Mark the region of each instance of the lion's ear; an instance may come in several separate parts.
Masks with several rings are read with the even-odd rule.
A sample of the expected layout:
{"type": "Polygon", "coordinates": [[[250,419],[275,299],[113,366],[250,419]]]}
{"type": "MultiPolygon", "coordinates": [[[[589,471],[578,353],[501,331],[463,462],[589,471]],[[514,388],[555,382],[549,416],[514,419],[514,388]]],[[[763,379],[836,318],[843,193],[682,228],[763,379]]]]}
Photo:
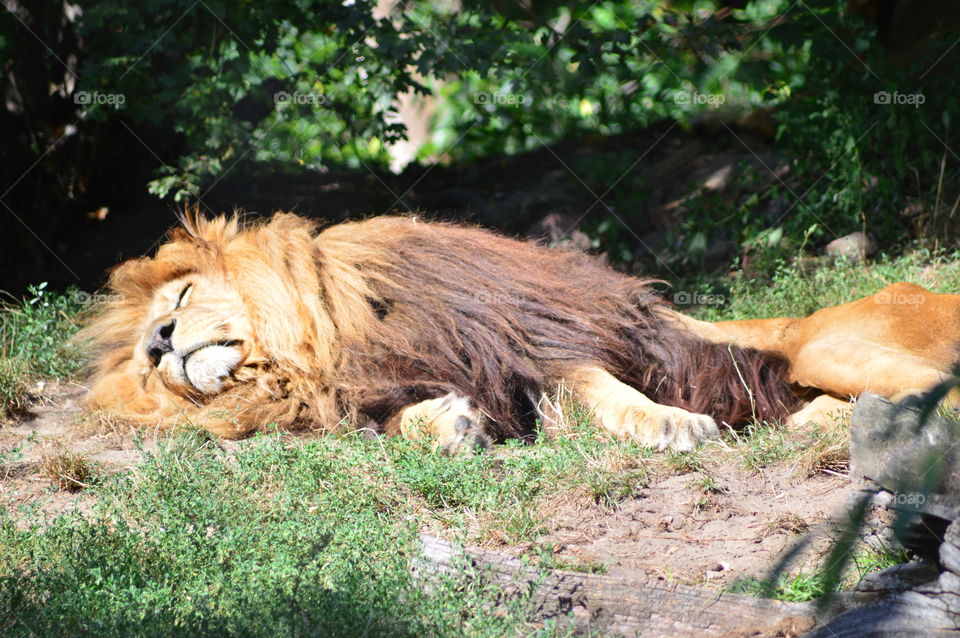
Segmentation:
{"type": "Polygon", "coordinates": [[[126,261],[114,267],[111,271],[109,277],[109,288],[125,297],[138,294],[153,288],[152,284],[154,267],[152,259],[144,258],[139,258],[126,261]]]}
{"type": "Polygon", "coordinates": [[[186,245],[199,248],[207,248],[210,244],[201,234],[206,226],[202,223],[198,226],[178,227],[171,230],[167,233],[167,242],[161,247],[161,251],[168,246],[182,246],[186,245]]]}

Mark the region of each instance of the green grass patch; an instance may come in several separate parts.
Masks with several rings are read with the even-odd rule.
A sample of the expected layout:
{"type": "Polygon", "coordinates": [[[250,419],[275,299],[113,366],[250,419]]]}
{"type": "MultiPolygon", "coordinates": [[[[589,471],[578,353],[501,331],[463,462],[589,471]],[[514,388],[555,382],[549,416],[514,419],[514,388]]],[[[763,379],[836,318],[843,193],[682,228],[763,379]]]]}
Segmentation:
{"type": "MultiPolygon", "coordinates": [[[[96,501],[92,512],[71,511],[54,518],[42,518],[35,507],[0,512],[0,632],[4,635],[224,635],[269,636],[302,634],[332,636],[385,635],[452,635],[493,636],[528,633],[526,599],[521,595],[502,606],[501,591],[455,575],[426,588],[410,570],[422,524],[443,524],[447,537],[476,540],[493,530],[510,543],[537,538],[549,520],[541,506],[559,495],[589,493],[598,475],[632,466],[631,489],[638,489],[647,450],[634,446],[585,438],[545,440],[529,446],[509,445],[495,454],[451,458],[429,452],[402,438],[367,440],[360,436],[299,439],[277,434],[256,436],[229,454],[203,433],[185,430],[166,439],[132,471],[91,481],[85,492],[96,501]]],[[[597,573],[603,567],[586,565],[578,568],[597,573]]],[[[626,488],[615,488],[616,498],[626,497],[626,488]]],[[[555,635],[555,628],[546,627],[540,635],[555,635]]]]}
{"type": "Polygon", "coordinates": [[[29,377],[28,369],[25,363],[18,359],[9,358],[0,356],[0,422],[15,415],[25,409],[28,404],[27,396],[29,377]]]}
{"type": "Polygon", "coordinates": [[[746,468],[755,471],[794,457],[800,454],[807,447],[790,440],[787,436],[788,430],[780,424],[771,424],[763,422],[753,422],[738,432],[731,433],[732,438],[746,468]]]}
{"type": "Polygon", "coordinates": [[[685,452],[667,451],[664,460],[665,465],[676,473],[680,474],[703,471],[704,469],[704,457],[702,448],[689,452],[685,452]]]}
{"type": "Polygon", "coordinates": [[[690,313],[704,320],[712,321],[791,316],[805,316],[821,308],[848,302],[876,293],[888,284],[901,281],[916,283],[938,293],[957,293],[960,289],[960,258],[957,254],[945,255],[934,255],[927,251],[918,251],[895,258],[883,257],[871,263],[860,265],[843,261],[807,272],[799,263],[779,264],[770,277],[747,278],[740,276],[729,282],[706,282],[699,286],[703,293],[722,297],[726,304],[701,307],[690,313]]]}
{"type": "Polygon", "coordinates": [[[884,546],[876,547],[871,546],[867,550],[854,555],[853,562],[859,574],[859,580],[868,574],[884,570],[908,562],[910,558],[909,552],[904,549],[896,549],[884,546]]]}
{"type": "Polygon", "coordinates": [[[0,356],[19,360],[35,375],[51,378],[68,378],[76,374],[83,364],[83,358],[79,348],[69,342],[79,328],[77,318],[82,308],[81,300],[86,296],[73,289],[61,294],[46,290],[46,283],[30,286],[28,297],[21,301],[9,303],[0,308],[0,356]]]}
{"type": "Polygon", "coordinates": [[[78,330],[77,316],[80,312],[82,295],[73,290],[63,294],[48,291],[45,284],[29,287],[28,298],[0,305],[0,419],[12,416],[28,404],[27,394],[30,381],[41,378],[71,378],[78,373],[84,362],[82,354],[78,347],[68,341],[78,330]]]}
{"type": "Polygon", "coordinates": [[[792,575],[781,575],[774,581],[768,579],[750,578],[737,581],[731,585],[729,592],[765,598],[773,598],[793,602],[803,602],[813,600],[835,592],[851,589],[857,586],[862,579],[869,574],[908,562],[910,558],[906,550],[896,550],[883,547],[879,548],[867,546],[853,556],[846,574],[831,586],[831,580],[824,569],[809,573],[802,572],[792,575]]]}
{"type": "Polygon", "coordinates": [[[602,562],[594,561],[571,560],[561,557],[555,556],[555,548],[551,545],[544,545],[534,547],[534,553],[538,560],[538,565],[543,568],[554,570],[561,570],[600,575],[606,574],[608,570],[608,566],[602,562]]]}
{"type": "Polygon", "coordinates": [[[782,576],[774,583],[761,579],[744,579],[733,584],[730,589],[731,593],[738,593],[763,598],[774,598],[791,602],[804,602],[818,598],[831,592],[827,591],[824,577],[818,574],[808,575],[801,573],[791,576],[782,576]]]}
{"type": "Polygon", "coordinates": [[[543,505],[552,498],[568,492],[584,493],[595,505],[609,509],[646,486],[648,478],[645,461],[650,455],[650,450],[632,443],[588,435],[579,428],[572,435],[550,439],[542,436],[533,446],[516,441],[508,442],[492,454],[466,455],[449,458],[425,452],[422,447],[402,440],[391,440],[385,449],[390,462],[390,479],[399,485],[403,494],[427,508],[433,518],[448,526],[460,527],[469,531],[471,540],[483,541],[493,537],[508,543],[532,542],[549,528],[543,505]],[[478,527],[470,524],[475,520],[482,521],[478,527]]]}
{"type": "Polygon", "coordinates": [[[605,509],[616,510],[621,502],[649,485],[649,473],[645,465],[635,468],[614,472],[607,469],[592,469],[583,476],[595,504],[605,509]]]}
{"type": "Polygon", "coordinates": [[[704,474],[694,480],[689,484],[698,490],[702,495],[707,496],[717,495],[725,493],[729,491],[723,486],[717,483],[714,477],[708,474],[704,474]]]}

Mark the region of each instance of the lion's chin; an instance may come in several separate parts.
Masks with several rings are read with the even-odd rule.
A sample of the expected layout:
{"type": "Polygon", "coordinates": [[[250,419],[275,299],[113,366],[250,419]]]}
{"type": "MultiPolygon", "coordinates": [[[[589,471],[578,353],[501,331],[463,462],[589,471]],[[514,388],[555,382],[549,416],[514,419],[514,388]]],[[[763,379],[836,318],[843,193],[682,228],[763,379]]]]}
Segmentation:
{"type": "Polygon", "coordinates": [[[164,356],[163,361],[159,367],[159,371],[164,382],[169,388],[181,394],[194,395],[214,395],[225,391],[233,372],[243,363],[244,355],[240,347],[234,345],[208,344],[194,349],[183,356],[173,353],[164,356]]]}

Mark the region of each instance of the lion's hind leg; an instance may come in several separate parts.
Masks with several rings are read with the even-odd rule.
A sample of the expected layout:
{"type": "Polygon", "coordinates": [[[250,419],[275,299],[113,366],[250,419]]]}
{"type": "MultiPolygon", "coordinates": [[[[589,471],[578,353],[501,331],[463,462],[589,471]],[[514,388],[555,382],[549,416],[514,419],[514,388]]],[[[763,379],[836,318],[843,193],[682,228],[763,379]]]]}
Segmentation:
{"type": "Polygon", "coordinates": [[[690,451],[706,440],[719,437],[719,431],[713,419],[706,415],[692,413],[684,409],[657,404],[637,390],[622,382],[601,367],[582,367],[564,376],[564,382],[572,391],[575,397],[591,410],[595,420],[603,427],[618,436],[629,438],[658,450],[690,451]]]}
{"type": "Polygon", "coordinates": [[[829,428],[840,422],[848,421],[853,409],[854,401],[850,399],[841,399],[826,394],[822,394],[813,399],[786,419],[786,425],[793,427],[800,427],[811,423],[822,428],[829,428]]]}
{"type": "Polygon", "coordinates": [[[485,429],[485,417],[472,403],[468,398],[451,393],[443,397],[423,401],[407,407],[400,413],[399,428],[403,436],[412,440],[431,441],[434,449],[447,454],[454,454],[489,447],[492,441],[485,429]]]}

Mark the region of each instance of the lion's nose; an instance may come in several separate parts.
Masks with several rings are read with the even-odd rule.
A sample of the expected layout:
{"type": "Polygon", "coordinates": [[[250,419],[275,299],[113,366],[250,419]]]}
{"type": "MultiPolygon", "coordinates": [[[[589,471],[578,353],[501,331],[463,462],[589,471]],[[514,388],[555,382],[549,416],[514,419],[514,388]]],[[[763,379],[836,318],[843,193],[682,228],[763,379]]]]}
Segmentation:
{"type": "Polygon", "coordinates": [[[171,319],[169,323],[163,324],[156,328],[152,337],[146,348],[147,355],[153,365],[158,366],[162,357],[165,353],[172,352],[173,348],[171,339],[176,323],[176,319],[171,319]]]}

